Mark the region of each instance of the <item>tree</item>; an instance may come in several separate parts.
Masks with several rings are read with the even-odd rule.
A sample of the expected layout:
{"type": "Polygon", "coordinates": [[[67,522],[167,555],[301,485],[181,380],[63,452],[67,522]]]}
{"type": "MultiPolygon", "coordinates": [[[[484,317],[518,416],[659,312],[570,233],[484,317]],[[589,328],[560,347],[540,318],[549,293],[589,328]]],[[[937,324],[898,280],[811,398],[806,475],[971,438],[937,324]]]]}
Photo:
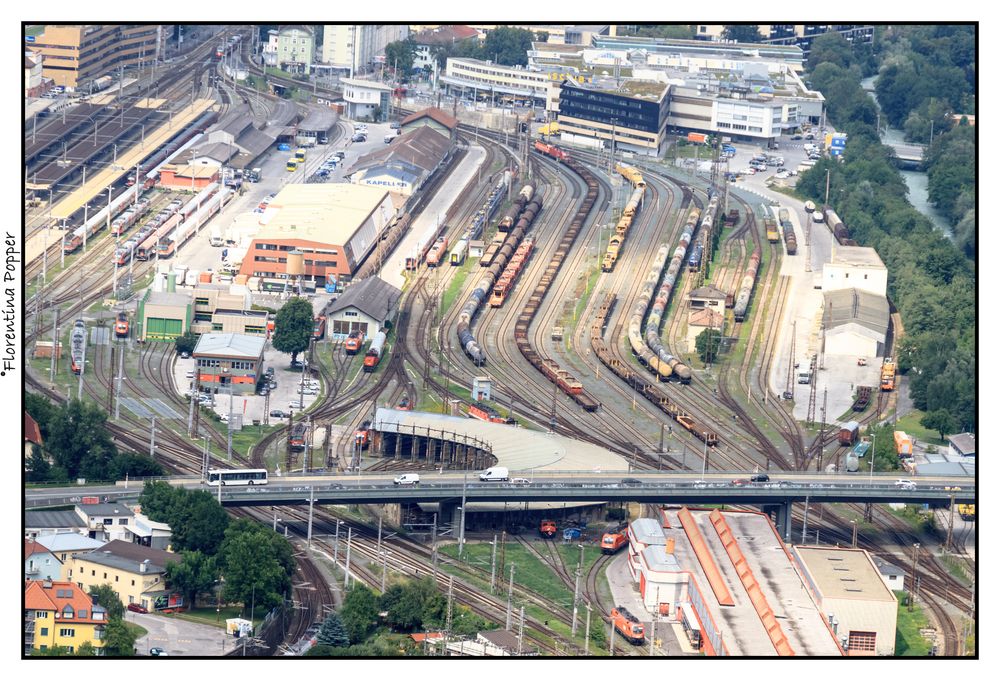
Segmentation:
{"type": "Polygon", "coordinates": [[[175,487],[164,481],[147,481],[140,495],[138,501],[145,514],[153,521],[169,523],[168,519],[171,515],[174,505],[180,502],[180,498],[184,493],[185,489],[175,487]]]}
{"type": "Polygon", "coordinates": [[[33,649],[30,654],[32,657],[59,657],[71,655],[67,647],[59,646],[55,646],[44,649],[33,649]]]}
{"type": "Polygon", "coordinates": [[[811,72],[818,64],[826,62],[833,63],[845,69],[849,68],[855,60],[851,44],[839,32],[831,31],[815,37],[812,42],[808,62],[808,67],[811,72]]]}
{"type": "Polygon", "coordinates": [[[50,400],[43,395],[30,392],[25,392],[23,396],[24,409],[28,412],[37,423],[44,441],[48,438],[50,423],[57,413],[58,409],[50,400]]]}
{"type": "Polygon", "coordinates": [[[753,24],[738,24],[736,25],[726,25],[722,33],[723,39],[743,43],[761,42],[764,38],[759,31],[757,25],[753,24]]]}
{"type": "Polygon", "coordinates": [[[179,497],[179,502],[167,521],[171,527],[174,550],[200,551],[208,555],[216,554],[225,537],[225,532],[230,521],[229,517],[225,510],[211,494],[203,490],[184,490],[184,494],[179,497]]]}
{"type": "Polygon", "coordinates": [[[105,425],[106,417],[103,411],[98,407],[74,398],[62,406],[53,419],[46,447],[52,455],[55,464],[65,469],[70,478],[83,477],[100,480],[108,478],[108,465],[117,452],[105,425]]]}
{"type": "Polygon", "coordinates": [[[199,337],[200,336],[189,330],[175,339],[175,349],[178,354],[187,353],[189,354],[193,352],[197,344],[199,337]]]}
{"type": "Polygon", "coordinates": [[[119,594],[115,591],[110,583],[91,586],[89,590],[91,597],[96,598],[98,604],[107,610],[109,620],[121,620],[124,616],[125,608],[121,601],[119,594]]]}
{"type": "Polygon", "coordinates": [[[294,566],[291,549],[286,540],[269,528],[258,525],[247,519],[240,519],[231,523],[227,529],[219,554],[225,578],[224,598],[228,601],[236,601],[267,610],[280,604],[291,585],[290,579],[294,566]]]}
{"type": "Polygon", "coordinates": [[[41,448],[36,444],[32,444],[31,451],[31,455],[25,467],[27,472],[27,480],[30,482],[43,482],[49,480],[51,473],[51,465],[43,454],[41,448]]]}
{"type": "Polygon", "coordinates": [[[951,433],[955,433],[959,427],[958,420],[947,410],[942,408],[926,414],[921,418],[920,423],[924,427],[939,433],[939,439],[944,440],[945,434],[951,433]]]}
{"type": "Polygon", "coordinates": [[[325,619],[321,628],[317,636],[317,642],[322,645],[331,646],[337,648],[346,647],[350,645],[350,638],[339,615],[335,612],[331,612],[329,616],[325,619]]]}
{"type": "Polygon", "coordinates": [[[208,556],[199,551],[183,551],[181,555],[181,560],[167,564],[165,577],[168,588],[179,590],[185,597],[185,603],[191,608],[195,607],[198,594],[210,592],[219,574],[214,556],[208,556]]]}
{"type": "Polygon", "coordinates": [[[275,329],[271,339],[272,346],[280,352],[291,354],[293,363],[298,354],[305,351],[309,346],[313,330],[313,312],[311,303],[304,298],[294,297],[287,302],[277,313],[275,321],[275,329]]]}
{"type": "MultiPolygon", "coordinates": [[[[695,39],[695,30],[693,25],[675,24],[642,24],[637,26],[635,30],[627,33],[639,37],[648,37],[666,39],[695,39]]],[[[619,35],[624,35],[620,31],[619,35]]]]}
{"type": "Polygon", "coordinates": [[[113,479],[121,480],[127,476],[133,478],[161,476],[166,473],[161,465],[147,455],[127,452],[121,452],[112,459],[108,468],[109,476],[113,479]]]}
{"type": "Polygon", "coordinates": [[[386,66],[394,68],[397,79],[399,73],[408,75],[412,69],[417,47],[415,42],[411,37],[401,41],[395,41],[387,44],[385,50],[386,66]]]}
{"type": "Polygon", "coordinates": [[[129,629],[121,618],[117,619],[112,619],[105,625],[104,632],[104,639],[105,643],[103,648],[105,657],[128,657],[134,655],[134,649],[136,637],[129,629]]]}
{"type": "Polygon", "coordinates": [[[721,343],[721,332],[715,329],[707,328],[696,337],[696,348],[700,358],[705,364],[715,362],[718,354],[721,343]]]}
{"type": "Polygon", "coordinates": [[[346,596],[340,613],[343,624],[349,635],[351,644],[361,643],[366,640],[375,629],[378,621],[379,609],[378,599],[372,590],[362,584],[355,583],[346,596]]]}
{"type": "Polygon", "coordinates": [[[532,49],[531,45],[534,40],[534,34],[530,30],[504,26],[500,26],[489,32],[483,42],[482,51],[483,58],[494,61],[495,63],[509,66],[520,65],[527,66],[527,53],[532,49]]]}
{"type": "Polygon", "coordinates": [[[75,656],[80,657],[93,657],[96,653],[96,649],[90,641],[85,641],[76,649],[75,656]]]}

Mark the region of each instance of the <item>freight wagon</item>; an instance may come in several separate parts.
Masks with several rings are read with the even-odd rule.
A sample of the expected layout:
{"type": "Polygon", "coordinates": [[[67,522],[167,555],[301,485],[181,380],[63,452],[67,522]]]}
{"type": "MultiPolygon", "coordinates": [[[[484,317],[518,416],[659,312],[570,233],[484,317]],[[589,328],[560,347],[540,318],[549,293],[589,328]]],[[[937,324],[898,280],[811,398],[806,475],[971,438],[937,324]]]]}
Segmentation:
{"type": "Polygon", "coordinates": [[[871,386],[859,386],[856,398],[852,406],[852,410],[856,412],[863,412],[869,406],[872,390],[871,386]]]}
{"type": "Polygon", "coordinates": [[[850,446],[854,444],[857,440],[859,432],[859,423],[856,421],[851,421],[844,424],[841,428],[838,434],[838,441],[841,445],[850,446]]]}
{"type": "Polygon", "coordinates": [[[459,266],[463,264],[468,251],[468,239],[462,238],[457,243],[450,255],[450,262],[451,266],[459,266]]]}

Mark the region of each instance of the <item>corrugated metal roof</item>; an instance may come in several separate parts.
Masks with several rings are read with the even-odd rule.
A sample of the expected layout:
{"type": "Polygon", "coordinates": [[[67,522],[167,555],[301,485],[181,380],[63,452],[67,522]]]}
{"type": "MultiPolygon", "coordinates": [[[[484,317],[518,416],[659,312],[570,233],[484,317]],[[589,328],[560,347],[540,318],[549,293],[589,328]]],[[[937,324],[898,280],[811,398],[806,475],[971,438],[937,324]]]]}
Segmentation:
{"type": "Polygon", "coordinates": [[[451,140],[428,126],[420,126],[399,136],[388,146],[360,157],[352,167],[352,172],[401,161],[421,169],[425,175],[437,167],[451,148],[451,140]]]}
{"type": "Polygon", "coordinates": [[[974,455],[976,452],[976,442],[974,433],[963,433],[952,435],[947,438],[952,445],[961,453],[965,455],[974,455]]]}
{"type": "Polygon", "coordinates": [[[252,125],[253,121],[252,113],[248,104],[242,103],[221,118],[219,122],[209,128],[208,132],[223,131],[235,137],[239,136],[247,127],[252,125]]]}
{"type": "Polygon", "coordinates": [[[706,285],[693,290],[688,295],[689,299],[697,298],[720,299],[725,299],[727,294],[714,286],[710,285],[706,285]]]}
{"type": "Polygon", "coordinates": [[[357,308],[373,319],[383,319],[388,310],[394,309],[401,294],[401,290],[377,276],[370,276],[347,287],[342,295],[328,307],[326,314],[333,315],[349,307],[357,308]]]}
{"type": "Polygon", "coordinates": [[[957,462],[948,461],[922,464],[918,463],[915,466],[916,475],[921,476],[953,476],[958,477],[963,476],[974,477],[976,473],[976,465],[974,459],[970,459],[969,461],[957,462]]]}
{"type": "Polygon", "coordinates": [[[680,565],[675,555],[667,553],[663,545],[650,545],[642,551],[643,559],[650,569],[665,572],[673,572],[680,571],[680,565]]]}
{"type": "Polygon", "coordinates": [[[889,309],[887,299],[883,296],[859,289],[852,288],[825,292],[823,322],[828,334],[845,325],[856,324],[875,333],[877,335],[865,334],[883,342],[889,325],[889,309]]]}
{"type": "Polygon", "coordinates": [[[84,550],[92,550],[103,546],[105,542],[82,535],[75,532],[41,535],[36,538],[36,542],[43,545],[53,552],[84,550]]]}
{"type": "Polygon", "coordinates": [[[252,128],[241,135],[237,140],[237,144],[250,156],[255,158],[268,149],[275,141],[276,137],[262,131],[252,128]]]}
{"type": "Polygon", "coordinates": [[[85,527],[85,523],[77,514],[74,510],[62,510],[58,511],[46,510],[24,511],[24,520],[25,528],[70,528],[75,529],[85,527]]]}
{"type": "Polygon", "coordinates": [[[667,542],[660,522],[651,518],[638,518],[630,523],[629,531],[631,536],[641,543],[648,545],[663,545],[667,542]]]}
{"type": "Polygon", "coordinates": [[[298,124],[299,131],[322,132],[326,132],[330,130],[337,121],[337,113],[328,107],[318,106],[312,106],[308,108],[308,112],[303,120],[298,124]]]}
{"type": "Polygon", "coordinates": [[[233,333],[214,334],[208,333],[201,336],[193,353],[195,357],[210,355],[221,355],[229,357],[244,357],[250,359],[255,359],[261,356],[265,342],[263,338],[233,333]]]}

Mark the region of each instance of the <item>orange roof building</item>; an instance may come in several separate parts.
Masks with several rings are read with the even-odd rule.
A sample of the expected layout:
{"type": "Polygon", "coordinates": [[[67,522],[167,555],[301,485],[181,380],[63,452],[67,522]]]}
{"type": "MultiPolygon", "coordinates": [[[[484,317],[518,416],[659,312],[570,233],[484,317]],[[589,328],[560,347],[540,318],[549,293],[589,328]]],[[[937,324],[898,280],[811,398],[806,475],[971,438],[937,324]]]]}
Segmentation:
{"type": "Polygon", "coordinates": [[[108,619],[107,611],[91,599],[82,589],[72,582],[31,580],[26,582],[24,596],[24,654],[30,655],[33,650],[47,650],[58,646],[65,648],[72,654],[84,643],[89,641],[99,656],[104,643],[104,630],[108,619]]]}

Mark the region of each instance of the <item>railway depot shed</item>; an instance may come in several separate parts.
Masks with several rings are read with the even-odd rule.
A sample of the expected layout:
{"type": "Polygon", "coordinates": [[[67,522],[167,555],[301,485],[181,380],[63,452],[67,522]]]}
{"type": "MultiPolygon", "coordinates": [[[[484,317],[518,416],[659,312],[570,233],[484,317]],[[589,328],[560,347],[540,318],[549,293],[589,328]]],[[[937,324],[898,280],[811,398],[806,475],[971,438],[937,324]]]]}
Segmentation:
{"type": "Polygon", "coordinates": [[[348,286],[340,297],[329,306],[326,313],[328,318],[328,332],[331,337],[344,338],[351,332],[360,331],[366,339],[372,337],[390,321],[397,307],[401,291],[378,276],[371,276],[348,286]]]}
{"type": "Polygon", "coordinates": [[[458,126],[458,120],[437,107],[432,107],[416,112],[406,117],[400,121],[400,132],[404,134],[420,127],[429,127],[447,138],[451,139],[458,126]]]}
{"type": "Polygon", "coordinates": [[[243,259],[240,271],[242,275],[282,279],[295,277],[298,273],[289,271],[289,251],[296,250],[303,252],[301,275],[322,286],[331,274],[339,280],[353,275],[358,266],[373,249],[382,233],[397,216],[389,191],[384,188],[340,183],[336,184],[287,184],[271,201],[268,211],[271,217],[252,241],[243,259]]]}
{"type": "Polygon", "coordinates": [[[857,288],[851,288],[824,292],[823,322],[825,330],[825,351],[827,355],[841,355],[871,358],[882,356],[884,353],[890,318],[888,302],[884,295],[857,288]]]}
{"type": "Polygon", "coordinates": [[[431,127],[424,125],[415,128],[397,137],[387,146],[360,157],[351,169],[351,182],[355,184],[384,187],[407,196],[413,193],[447,163],[453,150],[451,139],[438,133],[431,127]]]}
{"type": "Polygon", "coordinates": [[[192,300],[189,295],[172,291],[155,291],[149,288],[139,304],[136,317],[138,327],[136,337],[143,341],[172,341],[184,333],[191,327],[193,316],[192,300]]]}
{"type": "Polygon", "coordinates": [[[880,573],[867,551],[861,549],[796,546],[793,550],[793,556],[809,592],[820,611],[827,619],[843,649],[850,656],[890,656],[894,655],[897,608],[897,599],[882,580],[880,573]]]}

